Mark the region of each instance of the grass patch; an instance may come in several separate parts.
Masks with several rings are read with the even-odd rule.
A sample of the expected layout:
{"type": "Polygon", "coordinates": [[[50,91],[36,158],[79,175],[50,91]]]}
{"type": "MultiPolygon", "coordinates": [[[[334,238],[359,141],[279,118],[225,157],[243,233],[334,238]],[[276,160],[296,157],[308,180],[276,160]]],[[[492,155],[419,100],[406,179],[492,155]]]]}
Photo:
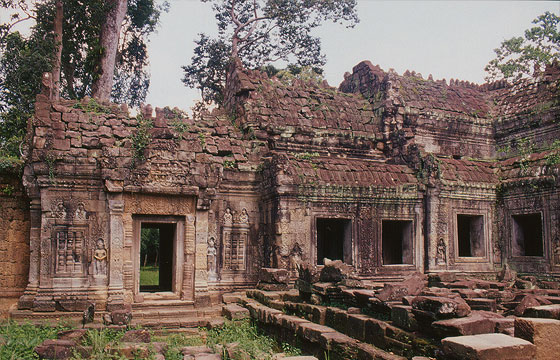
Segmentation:
{"type": "Polygon", "coordinates": [[[248,320],[241,321],[226,321],[223,327],[213,329],[207,332],[207,346],[217,349],[221,345],[224,350],[222,355],[224,359],[230,359],[225,349],[227,344],[234,343],[238,343],[238,349],[242,351],[235,352],[238,356],[230,360],[246,359],[246,354],[252,359],[271,359],[274,354],[280,352],[285,352],[289,356],[296,356],[301,355],[301,351],[294,347],[285,344],[281,346],[272,338],[265,335],[257,328],[255,324],[248,320]]]}
{"type": "Polygon", "coordinates": [[[39,359],[38,355],[34,352],[34,348],[42,343],[45,339],[55,339],[59,331],[67,330],[72,327],[64,324],[59,324],[55,326],[36,326],[28,323],[20,324],[11,321],[0,323],[0,359],[4,360],[19,359],[39,359]]]}
{"type": "Polygon", "coordinates": [[[155,266],[141,266],[140,269],[140,285],[143,286],[158,286],[159,284],[159,267],[155,266]]]}

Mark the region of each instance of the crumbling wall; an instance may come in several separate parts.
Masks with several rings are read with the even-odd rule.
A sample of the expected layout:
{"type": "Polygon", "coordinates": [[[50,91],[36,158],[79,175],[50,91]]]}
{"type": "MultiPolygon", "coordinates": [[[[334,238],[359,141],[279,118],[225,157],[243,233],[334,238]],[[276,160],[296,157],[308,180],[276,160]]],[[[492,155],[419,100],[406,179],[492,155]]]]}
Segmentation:
{"type": "Polygon", "coordinates": [[[344,92],[360,93],[366,97],[372,105],[374,112],[382,117],[381,129],[385,146],[385,154],[399,161],[411,163],[418,152],[481,158],[491,158],[494,154],[493,127],[490,111],[490,103],[485,94],[485,88],[468,82],[451,80],[449,84],[444,80],[434,81],[430,75],[426,80],[418,73],[406,71],[401,77],[392,70],[385,72],[378,66],[374,66],[368,61],[364,61],[354,67],[352,74],[347,74],[339,89],[344,92]]]}
{"type": "Polygon", "coordinates": [[[21,295],[27,284],[28,273],[29,269],[29,233],[30,225],[29,202],[21,183],[21,179],[20,166],[4,168],[0,174],[0,289],[1,287],[0,297],[12,298],[21,295]]]}

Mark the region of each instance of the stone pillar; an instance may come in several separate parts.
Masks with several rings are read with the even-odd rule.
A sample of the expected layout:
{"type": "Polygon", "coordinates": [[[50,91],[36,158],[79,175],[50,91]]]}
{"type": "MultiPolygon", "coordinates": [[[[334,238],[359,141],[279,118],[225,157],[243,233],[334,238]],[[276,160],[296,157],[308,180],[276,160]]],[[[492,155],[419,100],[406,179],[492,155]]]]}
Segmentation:
{"type": "Polygon", "coordinates": [[[445,258],[445,264],[441,264],[441,260],[440,256],[438,256],[438,241],[441,241],[437,237],[437,232],[439,197],[440,192],[438,188],[431,185],[428,185],[426,189],[425,202],[425,261],[428,271],[444,270],[447,268],[448,254],[447,243],[443,243],[444,248],[442,250],[440,245],[439,252],[444,254],[445,258]],[[440,264],[438,265],[439,260],[440,264]]]}
{"type": "Polygon", "coordinates": [[[31,309],[33,305],[33,300],[37,292],[39,284],[40,241],[41,229],[41,217],[42,215],[40,198],[35,198],[31,200],[30,209],[30,256],[28,284],[24,293],[20,298],[18,302],[18,309],[31,309]]]}
{"type": "Polygon", "coordinates": [[[109,238],[108,242],[109,254],[108,270],[109,280],[108,297],[107,310],[109,311],[124,308],[124,294],[123,275],[124,241],[123,218],[124,202],[122,198],[122,193],[108,194],[109,216],[109,238]]]}
{"type": "Polygon", "coordinates": [[[194,300],[194,259],[195,247],[196,219],[194,215],[187,215],[185,225],[184,252],[183,275],[183,282],[182,286],[181,299],[186,300],[194,300]]]}
{"type": "Polygon", "coordinates": [[[205,306],[210,304],[208,293],[208,264],[207,260],[208,248],[208,210],[197,210],[196,213],[195,236],[196,241],[195,248],[195,293],[196,295],[195,300],[198,305],[205,306]]]}

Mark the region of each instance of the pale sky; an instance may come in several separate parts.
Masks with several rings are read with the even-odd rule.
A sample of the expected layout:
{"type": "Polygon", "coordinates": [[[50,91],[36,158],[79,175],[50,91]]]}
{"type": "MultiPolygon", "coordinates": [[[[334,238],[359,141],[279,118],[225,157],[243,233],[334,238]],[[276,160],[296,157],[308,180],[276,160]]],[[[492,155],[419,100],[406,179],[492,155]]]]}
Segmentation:
{"type": "MultiPolygon", "coordinates": [[[[435,79],[452,78],[482,83],[485,76],[484,67],[494,56],[493,49],[499,46],[503,40],[522,35],[524,30],[532,26],[531,20],[548,10],[560,15],[560,2],[546,1],[390,1],[358,0],[358,14],[361,22],[354,28],[347,28],[340,25],[326,24],[315,33],[320,36],[327,59],[324,75],[331,86],[338,86],[343,79],[343,74],[361,61],[368,60],[386,70],[393,67],[400,75],[408,69],[421,73],[425,78],[431,73],[435,79]]],[[[194,40],[200,32],[215,33],[216,27],[210,4],[194,0],[169,0],[171,7],[169,13],[163,14],[158,32],[151,37],[149,52],[151,67],[151,84],[147,102],[157,107],[170,106],[188,110],[200,96],[197,90],[186,88],[181,81],[183,74],[181,66],[189,63],[194,47],[194,40]]]]}

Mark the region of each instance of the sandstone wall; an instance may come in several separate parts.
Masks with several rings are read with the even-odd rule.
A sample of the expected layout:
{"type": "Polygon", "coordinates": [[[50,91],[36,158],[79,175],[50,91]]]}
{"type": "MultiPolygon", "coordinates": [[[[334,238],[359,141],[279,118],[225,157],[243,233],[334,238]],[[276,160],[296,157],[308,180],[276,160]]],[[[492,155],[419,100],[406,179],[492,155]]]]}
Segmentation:
{"type": "Polygon", "coordinates": [[[24,192],[21,182],[21,175],[18,168],[15,170],[3,171],[0,175],[0,290],[0,298],[5,297],[15,297],[21,295],[27,284],[28,273],[29,269],[29,230],[30,226],[29,207],[29,202],[24,192]]]}

